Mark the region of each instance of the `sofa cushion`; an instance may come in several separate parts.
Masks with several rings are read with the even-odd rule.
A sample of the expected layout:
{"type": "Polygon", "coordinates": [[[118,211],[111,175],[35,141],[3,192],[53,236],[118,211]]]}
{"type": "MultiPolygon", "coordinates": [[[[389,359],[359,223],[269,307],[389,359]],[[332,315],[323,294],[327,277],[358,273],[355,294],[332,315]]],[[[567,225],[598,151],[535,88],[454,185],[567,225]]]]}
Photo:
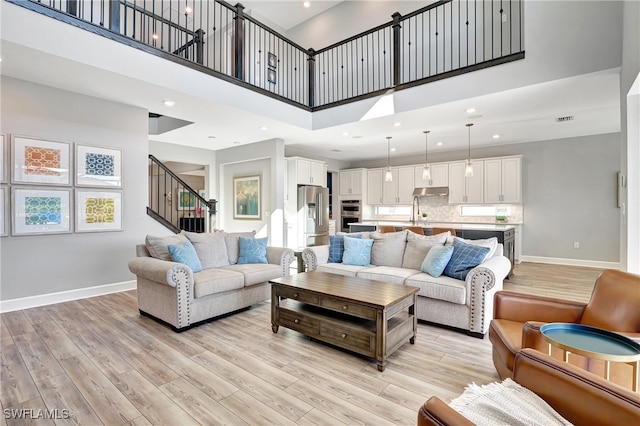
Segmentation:
{"type": "Polygon", "coordinates": [[[170,244],[168,247],[170,253],[173,261],[184,264],[190,267],[194,273],[201,271],[203,269],[195,249],[191,243],[191,242],[187,240],[184,243],[176,245],[170,244]]]}
{"type": "Polygon", "coordinates": [[[343,256],[343,263],[348,265],[367,266],[371,263],[371,248],[374,242],[372,239],[361,239],[345,236],[344,240],[345,250],[343,256]]]}
{"type": "Polygon", "coordinates": [[[365,269],[358,272],[356,277],[387,282],[390,283],[402,285],[407,277],[414,275],[420,271],[418,270],[407,269],[384,266],[376,266],[374,267],[365,269]]]}
{"type": "Polygon", "coordinates": [[[212,233],[199,233],[183,231],[182,232],[193,245],[202,265],[202,269],[216,268],[229,265],[229,260],[225,241],[224,237],[224,233],[220,231],[216,231],[212,233]]]}
{"type": "Polygon", "coordinates": [[[438,277],[441,276],[445,268],[450,260],[453,253],[453,246],[437,246],[430,250],[425,257],[421,265],[420,270],[434,277],[438,277]]]}
{"type": "Polygon", "coordinates": [[[194,298],[203,297],[209,295],[243,288],[245,279],[242,273],[230,270],[216,268],[214,269],[205,269],[198,273],[194,274],[194,298]]]}
{"type": "Polygon", "coordinates": [[[239,236],[239,242],[240,250],[237,264],[267,264],[266,251],[268,237],[260,238],[250,238],[239,236]]]}
{"type": "Polygon", "coordinates": [[[177,245],[182,244],[187,240],[186,235],[178,234],[175,235],[160,237],[149,235],[146,236],[145,240],[145,244],[150,255],[153,257],[161,260],[172,261],[172,258],[168,248],[169,245],[177,245]]]}
{"type": "Polygon", "coordinates": [[[482,247],[488,247],[490,250],[486,254],[482,262],[483,262],[491,257],[493,257],[496,252],[498,245],[498,241],[497,237],[493,237],[486,239],[478,239],[474,240],[470,239],[465,239],[458,237],[448,237],[447,240],[446,245],[453,245],[453,241],[457,240],[465,243],[482,247]]]}
{"type": "Polygon", "coordinates": [[[407,236],[407,230],[403,231],[386,233],[372,232],[371,237],[374,241],[371,251],[371,264],[378,266],[402,267],[403,257],[405,249],[407,236]]]}
{"type": "Polygon", "coordinates": [[[412,239],[414,240],[407,241],[402,262],[402,268],[411,269],[420,269],[423,262],[432,247],[437,246],[445,247],[443,244],[435,240],[428,240],[412,239]]]}
{"type": "Polygon", "coordinates": [[[327,263],[318,265],[317,270],[319,271],[341,275],[347,276],[351,276],[355,277],[359,271],[371,268],[369,266],[351,265],[347,265],[343,263],[327,263]]]}
{"type": "Polygon", "coordinates": [[[490,248],[476,245],[468,244],[458,239],[454,239],[453,244],[453,253],[444,271],[444,275],[464,281],[469,271],[480,264],[490,250],[490,248]]]}
{"type": "Polygon", "coordinates": [[[422,235],[414,233],[415,232],[408,231],[407,236],[407,241],[424,240],[436,241],[437,242],[444,245],[447,241],[447,239],[452,235],[449,231],[441,233],[434,235],[422,235]]]}
{"type": "Polygon", "coordinates": [[[466,286],[465,282],[450,277],[442,276],[436,278],[426,273],[419,273],[409,277],[405,280],[404,284],[408,286],[413,286],[421,288],[417,295],[458,304],[466,304],[466,286]]]}
{"type": "MultiPolygon", "coordinates": [[[[346,236],[342,234],[340,235],[329,235],[329,254],[328,263],[341,263],[343,258],[344,248],[344,236],[346,236]]],[[[349,235],[350,237],[362,239],[362,235],[360,234],[352,234],[354,235],[349,235]]]]}
{"type": "Polygon", "coordinates": [[[222,268],[225,270],[234,271],[243,274],[245,287],[265,282],[282,276],[282,270],[281,265],[269,264],[259,264],[255,263],[253,264],[240,264],[232,265],[222,268]]]}
{"type": "Polygon", "coordinates": [[[248,238],[255,238],[256,230],[249,232],[239,232],[231,233],[225,232],[224,234],[225,242],[227,250],[229,264],[236,264],[238,261],[240,247],[239,244],[239,237],[242,236],[248,238]]]}

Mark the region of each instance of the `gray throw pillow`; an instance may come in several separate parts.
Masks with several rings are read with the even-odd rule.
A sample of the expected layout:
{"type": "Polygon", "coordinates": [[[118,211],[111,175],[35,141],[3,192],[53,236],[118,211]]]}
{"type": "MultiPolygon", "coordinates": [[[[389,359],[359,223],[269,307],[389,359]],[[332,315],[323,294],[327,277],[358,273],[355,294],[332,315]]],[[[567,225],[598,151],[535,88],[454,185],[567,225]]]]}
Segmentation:
{"type": "Polygon", "coordinates": [[[194,247],[203,269],[217,268],[230,265],[225,240],[224,232],[218,231],[211,233],[196,233],[183,231],[184,235],[187,237],[194,247]]]}
{"type": "Polygon", "coordinates": [[[181,233],[176,235],[162,237],[147,235],[145,239],[145,243],[150,255],[155,258],[162,260],[173,261],[173,259],[169,251],[168,245],[180,245],[188,241],[187,237],[181,233]]]}
{"type": "Polygon", "coordinates": [[[434,240],[424,240],[416,239],[407,242],[403,258],[402,268],[420,270],[423,262],[430,249],[435,246],[444,246],[444,244],[434,240]]]}
{"type": "Polygon", "coordinates": [[[407,231],[403,231],[388,233],[372,232],[371,237],[374,241],[371,251],[371,265],[381,266],[402,267],[404,251],[406,243],[407,231]]]}
{"type": "Polygon", "coordinates": [[[225,232],[224,235],[228,258],[230,264],[237,264],[240,250],[239,239],[240,236],[248,238],[255,238],[256,231],[254,230],[250,232],[239,232],[231,233],[225,232]]]}

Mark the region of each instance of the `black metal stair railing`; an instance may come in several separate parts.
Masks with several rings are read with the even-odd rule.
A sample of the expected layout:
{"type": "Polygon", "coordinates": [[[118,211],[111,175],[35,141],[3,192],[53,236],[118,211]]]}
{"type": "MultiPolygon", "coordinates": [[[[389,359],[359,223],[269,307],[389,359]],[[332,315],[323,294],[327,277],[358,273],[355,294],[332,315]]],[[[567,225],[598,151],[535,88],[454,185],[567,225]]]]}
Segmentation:
{"type": "Polygon", "coordinates": [[[168,228],[177,233],[182,230],[201,233],[213,230],[217,204],[217,200],[207,200],[182,180],[164,164],[152,155],[149,155],[149,203],[147,209],[148,214],[168,228]]]}
{"type": "Polygon", "coordinates": [[[4,0],[26,7],[199,70],[308,110],[313,111],[401,89],[524,58],[523,37],[523,0],[440,0],[404,16],[398,13],[392,14],[392,20],[377,27],[322,49],[305,49],[245,13],[242,4],[231,5],[223,0],[183,0],[179,1],[141,0],[4,0]]]}

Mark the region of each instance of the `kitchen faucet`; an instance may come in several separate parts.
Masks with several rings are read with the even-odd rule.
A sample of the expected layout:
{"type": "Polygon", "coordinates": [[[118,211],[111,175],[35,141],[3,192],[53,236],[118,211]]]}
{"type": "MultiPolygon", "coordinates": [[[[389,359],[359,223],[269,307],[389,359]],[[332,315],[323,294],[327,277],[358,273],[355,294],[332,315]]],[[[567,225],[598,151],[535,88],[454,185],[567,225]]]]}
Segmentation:
{"type": "Polygon", "coordinates": [[[412,223],[415,224],[417,223],[417,217],[419,217],[420,213],[419,196],[414,194],[412,202],[412,215],[411,220],[412,218],[412,223]],[[417,203],[417,210],[415,209],[416,205],[417,203]],[[416,218],[416,214],[417,212],[417,216],[416,218]]]}

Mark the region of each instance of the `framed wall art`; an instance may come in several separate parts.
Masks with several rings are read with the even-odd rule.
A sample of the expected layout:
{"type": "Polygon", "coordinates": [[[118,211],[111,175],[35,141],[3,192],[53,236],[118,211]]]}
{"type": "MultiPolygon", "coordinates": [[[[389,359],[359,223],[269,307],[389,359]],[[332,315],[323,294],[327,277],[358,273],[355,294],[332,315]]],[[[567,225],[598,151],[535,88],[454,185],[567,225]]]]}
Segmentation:
{"type": "Polygon", "coordinates": [[[267,78],[268,82],[274,84],[276,83],[276,79],[277,73],[276,75],[276,70],[272,69],[268,69],[267,72],[267,78]]]}
{"type": "Polygon", "coordinates": [[[122,150],[118,149],[83,145],[76,144],[76,186],[88,186],[101,187],[122,188],[123,184],[122,179],[122,150]]]}
{"type": "Polygon", "coordinates": [[[0,236],[8,236],[8,217],[9,217],[7,212],[8,208],[8,188],[2,187],[0,190],[0,236]]]}
{"type": "Polygon", "coordinates": [[[71,189],[57,188],[39,188],[31,187],[19,188],[13,187],[11,204],[12,212],[12,236],[70,233],[72,232],[71,225],[72,214],[71,205],[71,189]]]}
{"type": "Polygon", "coordinates": [[[123,231],[122,216],[122,191],[92,190],[76,189],[76,214],[75,229],[76,233],[89,232],[123,231]]]}
{"type": "Polygon", "coordinates": [[[269,68],[276,69],[277,67],[277,57],[274,53],[268,52],[268,54],[267,63],[269,68]]]}
{"type": "Polygon", "coordinates": [[[234,219],[238,219],[261,220],[261,179],[259,175],[255,176],[241,177],[235,177],[233,180],[233,199],[234,207],[233,215],[234,219]]]}
{"type": "Polygon", "coordinates": [[[184,210],[189,211],[195,210],[197,206],[196,205],[196,198],[194,194],[189,191],[182,189],[176,189],[176,199],[177,201],[176,206],[176,210],[180,211],[184,210]]]}
{"type": "Polygon", "coordinates": [[[71,143],[58,141],[48,140],[31,137],[13,135],[12,140],[11,158],[12,170],[11,179],[13,183],[28,184],[43,184],[65,186],[71,185],[71,143]]]}
{"type": "Polygon", "coordinates": [[[0,183],[4,183],[7,182],[7,168],[6,164],[8,156],[7,142],[6,135],[0,133],[0,183]]]}

